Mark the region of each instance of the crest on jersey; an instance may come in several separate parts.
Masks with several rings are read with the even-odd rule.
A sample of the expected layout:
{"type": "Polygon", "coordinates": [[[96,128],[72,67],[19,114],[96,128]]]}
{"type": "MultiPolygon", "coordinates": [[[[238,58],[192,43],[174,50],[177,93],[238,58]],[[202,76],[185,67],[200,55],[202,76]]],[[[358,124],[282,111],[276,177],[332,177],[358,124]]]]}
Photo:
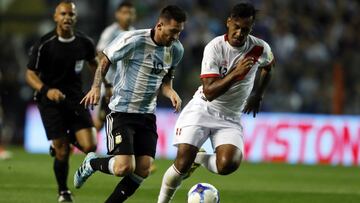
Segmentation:
{"type": "Polygon", "coordinates": [[[120,133],[116,133],[115,138],[115,144],[120,144],[122,141],[122,135],[120,133]]]}
{"type": "Polygon", "coordinates": [[[75,63],[75,73],[79,74],[83,68],[84,66],[85,61],[83,60],[77,60],[75,63]]]}

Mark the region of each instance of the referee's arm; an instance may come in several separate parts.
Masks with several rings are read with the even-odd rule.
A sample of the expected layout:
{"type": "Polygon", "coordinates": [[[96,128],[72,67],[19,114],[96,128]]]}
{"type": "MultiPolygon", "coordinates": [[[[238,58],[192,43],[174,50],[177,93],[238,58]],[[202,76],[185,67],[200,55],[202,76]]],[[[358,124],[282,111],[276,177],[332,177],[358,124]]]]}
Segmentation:
{"type": "Polygon", "coordinates": [[[60,101],[65,99],[65,95],[58,89],[55,88],[51,88],[44,84],[40,79],[37,73],[37,72],[34,71],[28,68],[26,72],[26,80],[29,85],[38,92],[45,96],[52,101],[56,102],[60,102],[60,101]]]}
{"type": "Polygon", "coordinates": [[[26,74],[26,82],[34,89],[39,92],[40,92],[41,88],[45,85],[44,84],[40,79],[38,76],[38,74],[34,71],[30,69],[27,69],[26,74]]]}

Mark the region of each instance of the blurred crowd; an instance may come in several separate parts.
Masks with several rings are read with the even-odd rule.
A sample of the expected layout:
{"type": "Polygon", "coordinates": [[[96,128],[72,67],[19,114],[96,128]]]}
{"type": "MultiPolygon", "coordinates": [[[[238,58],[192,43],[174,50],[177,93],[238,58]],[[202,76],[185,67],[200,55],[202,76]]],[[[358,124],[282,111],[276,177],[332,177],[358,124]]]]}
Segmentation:
{"type": "MultiPolygon", "coordinates": [[[[331,114],[360,114],[360,56],[360,36],[356,30],[360,25],[360,3],[356,0],[286,0],[252,0],[254,4],[259,11],[252,34],[263,39],[269,43],[272,48],[276,61],[276,67],[271,84],[267,91],[263,104],[263,111],[276,112],[310,113],[331,114]]],[[[30,47],[39,37],[53,28],[52,16],[57,0],[35,0],[29,1],[11,0],[1,2],[0,47],[0,88],[1,96],[0,101],[3,114],[0,125],[2,137],[12,137],[12,142],[21,142],[25,117],[26,108],[32,101],[32,91],[25,83],[24,76],[27,60],[27,53],[30,47]]],[[[184,57],[176,72],[175,87],[185,104],[189,101],[195,91],[200,84],[199,74],[204,46],[213,38],[226,32],[225,22],[230,8],[240,1],[230,0],[217,1],[209,0],[133,0],[137,13],[137,19],[134,26],[139,29],[153,27],[159,12],[164,5],[171,4],[176,4],[184,8],[188,15],[188,20],[181,37],[185,50],[184,57]]],[[[120,0],[75,0],[78,10],[78,29],[91,36],[96,44],[102,30],[114,20],[113,14],[120,0]]],[[[167,100],[159,99],[160,106],[170,106],[167,100]]],[[[86,85],[91,82],[85,81],[86,85]]]]}

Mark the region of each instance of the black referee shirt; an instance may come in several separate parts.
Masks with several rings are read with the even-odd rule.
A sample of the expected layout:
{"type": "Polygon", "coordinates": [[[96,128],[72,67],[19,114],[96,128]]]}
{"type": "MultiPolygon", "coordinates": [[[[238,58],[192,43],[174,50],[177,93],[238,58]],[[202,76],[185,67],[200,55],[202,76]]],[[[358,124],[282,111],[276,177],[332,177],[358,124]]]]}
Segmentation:
{"type": "Polygon", "coordinates": [[[59,38],[55,30],[45,35],[31,48],[29,61],[27,67],[33,71],[37,72],[42,82],[51,88],[57,88],[65,94],[67,99],[69,99],[77,101],[83,97],[81,76],[80,72],[85,65],[85,61],[92,61],[95,57],[95,49],[94,45],[89,37],[82,33],[78,32],[75,33],[75,39],[69,42],[64,42],[59,40],[59,38]]]}

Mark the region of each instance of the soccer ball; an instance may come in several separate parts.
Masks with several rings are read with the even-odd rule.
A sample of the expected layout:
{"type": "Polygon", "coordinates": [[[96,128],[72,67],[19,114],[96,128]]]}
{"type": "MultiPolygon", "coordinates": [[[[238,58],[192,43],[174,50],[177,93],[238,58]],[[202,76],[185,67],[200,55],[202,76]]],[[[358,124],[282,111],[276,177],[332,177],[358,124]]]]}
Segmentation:
{"type": "Polygon", "coordinates": [[[197,184],[196,184],[189,190],[188,195],[188,203],[219,203],[220,201],[218,190],[212,185],[208,183],[199,183],[197,184]]]}

